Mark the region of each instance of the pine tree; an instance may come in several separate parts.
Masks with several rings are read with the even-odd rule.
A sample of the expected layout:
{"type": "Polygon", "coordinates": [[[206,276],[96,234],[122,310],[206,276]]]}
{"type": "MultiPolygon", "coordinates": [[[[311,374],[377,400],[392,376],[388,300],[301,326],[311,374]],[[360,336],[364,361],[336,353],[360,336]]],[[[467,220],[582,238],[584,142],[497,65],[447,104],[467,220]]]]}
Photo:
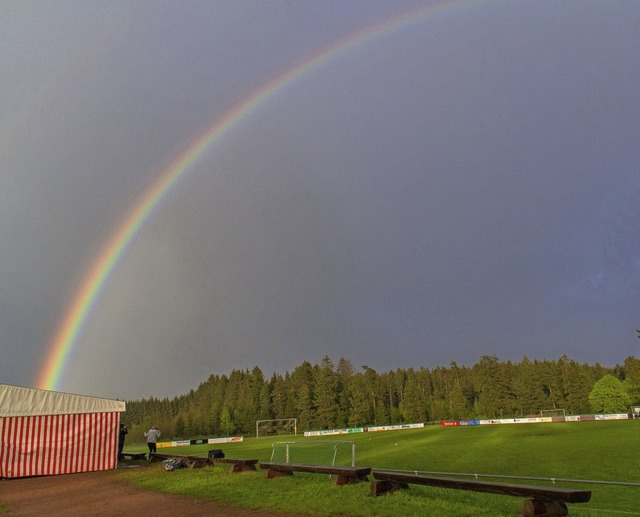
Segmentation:
{"type": "Polygon", "coordinates": [[[580,365],[574,361],[563,355],[558,362],[558,369],[560,380],[564,394],[566,409],[569,414],[578,414],[590,411],[589,399],[589,394],[593,386],[591,369],[585,365],[580,365]]]}
{"type": "Polygon", "coordinates": [[[220,422],[220,428],[222,432],[225,436],[231,436],[235,430],[235,426],[230,409],[226,406],[224,406],[221,413],[220,422]]]}
{"type": "Polygon", "coordinates": [[[548,409],[552,407],[551,403],[547,401],[547,397],[544,388],[541,369],[538,363],[532,362],[525,356],[520,364],[515,366],[513,387],[515,400],[520,416],[527,416],[539,413],[541,409],[548,409]]]}
{"type": "Polygon", "coordinates": [[[360,427],[372,424],[372,413],[370,405],[370,397],[367,389],[367,385],[363,374],[359,372],[354,374],[351,378],[347,389],[349,396],[350,403],[349,408],[348,427],[360,427]]]}
{"type": "Polygon", "coordinates": [[[270,392],[271,400],[270,405],[273,418],[295,418],[288,416],[287,407],[287,391],[286,387],[287,385],[285,379],[280,375],[274,373],[270,381],[270,392]]]}
{"type": "Polygon", "coordinates": [[[320,429],[331,429],[336,427],[338,411],[338,395],[337,390],[338,384],[338,380],[333,363],[329,357],[325,356],[315,374],[315,382],[314,403],[316,410],[316,426],[320,429]]]}
{"type": "Polygon", "coordinates": [[[476,401],[477,409],[480,415],[486,418],[503,418],[507,415],[511,414],[513,399],[510,374],[511,363],[500,363],[496,356],[491,355],[489,356],[482,356],[480,362],[474,366],[474,374],[475,382],[478,393],[478,397],[476,401]]]}
{"type": "Polygon", "coordinates": [[[314,379],[313,366],[307,361],[302,361],[304,362],[292,372],[290,379],[290,389],[289,393],[292,399],[294,412],[298,419],[299,428],[303,430],[310,430],[314,429],[315,419],[315,407],[313,403],[314,398],[313,393],[314,388],[313,383],[314,379]]]}
{"type": "Polygon", "coordinates": [[[337,415],[336,428],[343,428],[348,426],[351,403],[349,392],[349,387],[351,379],[354,374],[354,369],[352,363],[348,360],[344,358],[340,358],[336,371],[338,380],[337,391],[338,400],[337,407],[337,415]]]}
{"type": "Polygon", "coordinates": [[[417,373],[410,367],[407,372],[407,376],[404,388],[404,392],[403,401],[400,409],[404,422],[423,422],[428,419],[426,411],[428,399],[426,395],[426,388],[425,383],[427,380],[425,372],[417,373]]]}
{"type": "Polygon", "coordinates": [[[631,399],[633,405],[637,405],[640,404],[640,359],[635,358],[630,356],[625,359],[623,368],[624,378],[623,383],[625,388],[631,399]]]}

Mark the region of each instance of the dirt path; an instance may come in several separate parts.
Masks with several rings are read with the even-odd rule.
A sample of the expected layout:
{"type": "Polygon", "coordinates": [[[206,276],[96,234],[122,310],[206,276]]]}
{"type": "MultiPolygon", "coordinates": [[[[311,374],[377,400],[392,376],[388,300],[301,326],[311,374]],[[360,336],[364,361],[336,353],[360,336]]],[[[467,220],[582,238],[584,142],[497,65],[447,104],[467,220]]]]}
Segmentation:
{"type": "Polygon", "coordinates": [[[198,500],[186,497],[144,491],[128,485],[123,485],[115,480],[112,471],[52,476],[0,480],[0,505],[6,509],[8,516],[30,516],[67,517],[74,515],[107,517],[112,516],[151,514],[155,517],[181,516],[188,517],[215,516],[242,517],[282,517],[282,515],[247,510],[230,507],[215,502],[198,500]]]}

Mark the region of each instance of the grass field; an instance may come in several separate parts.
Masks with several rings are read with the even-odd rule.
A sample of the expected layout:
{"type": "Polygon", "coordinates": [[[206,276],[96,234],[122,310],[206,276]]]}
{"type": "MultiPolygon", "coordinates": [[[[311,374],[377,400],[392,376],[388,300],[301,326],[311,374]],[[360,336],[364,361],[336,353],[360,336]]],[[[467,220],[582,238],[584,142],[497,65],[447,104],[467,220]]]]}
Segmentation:
{"type": "MultiPolygon", "coordinates": [[[[334,438],[353,440],[356,444],[356,464],[373,468],[571,479],[571,482],[557,482],[558,486],[593,490],[590,503],[569,505],[570,516],[640,515],[639,487],[584,483],[574,480],[590,480],[640,483],[640,471],[636,454],[640,440],[640,421],[594,422],[454,427],[433,426],[422,429],[356,434],[334,438]]],[[[462,516],[512,516],[518,513],[523,499],[514,497],[418,486],[376,498],[369,496],[369,485],[364,483],[339,487],[331,484],[327,476],[310,474],[296,474],[292,477],[266,480],[264,471],[231,475],[227,465],[165,472],[159,462],[142,469],[119,469],[118,476],[121,480],[151,490],[183,494],[200,498],[212,498],[241,507],[278,512],[298,512],[304,515],[385,516],[451,515],[462,516]]],[[[263,461],[270,459],[272,442],[288,440],[312,441],[316,439],[299,437],[249,438],[240,443],[162,449],[158,452],[206,456],[208,449],[222,448],[227,457],[257,458],[263,461]]],[[[521,483],[550,485],[551,481],[531,480],[516,480],[521,483]]],[[[125,451],[143,451],[146,445],[128,446],[125,451]]],[[[317,440],[329,440],[335,437],[324,437],[317,440]]]]}

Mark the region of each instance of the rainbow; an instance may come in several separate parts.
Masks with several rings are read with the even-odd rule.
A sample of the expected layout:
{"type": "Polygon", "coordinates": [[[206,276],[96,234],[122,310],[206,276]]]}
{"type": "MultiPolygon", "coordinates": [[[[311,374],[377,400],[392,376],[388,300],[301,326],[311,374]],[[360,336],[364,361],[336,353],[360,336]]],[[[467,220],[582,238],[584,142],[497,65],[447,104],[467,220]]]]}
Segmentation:
{"type": "Polygon", "coordinates": [[[69,365],[71,353],[77,343],[81,331],[109,278],[145,223],[177,184],[193,169],[203,156],[221,137],[248,117],[258,107],[273,97],[284,88],[324,64],[372,40],[419,22],[442,11],[478,3],[480,0],[449,0],[401,13],[362,29],[344,38],[338,40],[268,81],[232,106],[219,118],[191,141],[143,193],[113,234],[85,277],[55,335],[35,384],[42,389],[58,390],[66,369],[69,365]]]}

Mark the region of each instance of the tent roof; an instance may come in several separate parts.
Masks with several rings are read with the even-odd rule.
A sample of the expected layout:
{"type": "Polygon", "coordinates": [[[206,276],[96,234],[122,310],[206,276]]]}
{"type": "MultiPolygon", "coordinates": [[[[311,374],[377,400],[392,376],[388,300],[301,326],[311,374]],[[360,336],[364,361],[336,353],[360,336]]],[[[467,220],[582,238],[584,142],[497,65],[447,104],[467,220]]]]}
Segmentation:
{"type": "Polygon", "coordinates": [[[120,401],[31,388],[21,387],[4,384],[0,384],[0,417],[69,414],[115,412],[125,412],[125,401],[120,401]]]}

